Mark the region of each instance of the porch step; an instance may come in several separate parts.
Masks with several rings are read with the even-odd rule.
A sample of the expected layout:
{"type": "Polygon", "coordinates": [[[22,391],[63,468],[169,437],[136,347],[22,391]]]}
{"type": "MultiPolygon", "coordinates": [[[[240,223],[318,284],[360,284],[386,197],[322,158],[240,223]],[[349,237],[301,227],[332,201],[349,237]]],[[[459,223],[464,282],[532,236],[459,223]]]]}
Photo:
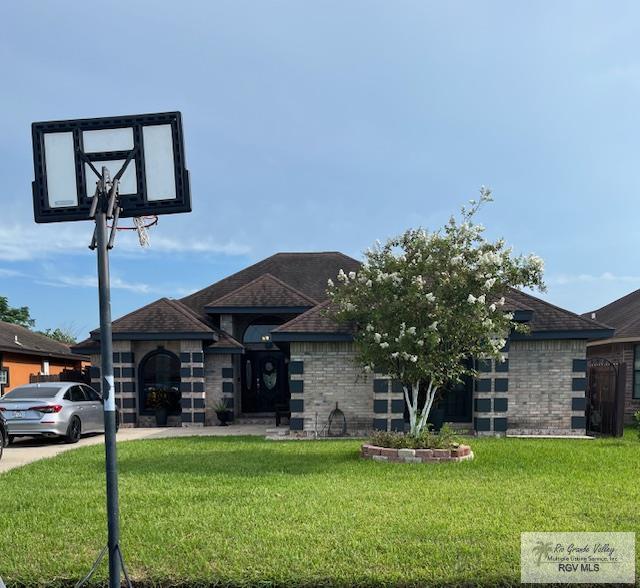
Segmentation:
{"type": "Polygon", "coordinates": [[[283,426],[276,428],[271,428],[266,430],[266,435],[269,437],[283,437],[288,436],[290,432],[288,427],[283,426]]]}
{"type": "Polygon", "coordinates": [[[253,415],[240,415],[234,419],[234,423],[240,425],[244,424],[261,425],[275,425],[275,415],[271,416],[253,415]]]}

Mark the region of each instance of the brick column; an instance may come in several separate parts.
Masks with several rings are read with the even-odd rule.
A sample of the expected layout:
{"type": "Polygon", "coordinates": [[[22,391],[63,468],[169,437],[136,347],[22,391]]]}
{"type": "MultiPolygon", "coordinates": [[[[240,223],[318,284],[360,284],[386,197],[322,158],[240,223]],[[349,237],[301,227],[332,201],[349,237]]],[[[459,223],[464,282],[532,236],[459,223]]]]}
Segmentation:
{"type": "Polygon", "coordinates": [[[291,415],[289,426],[290,430],[295,431],[302,431],[304,428],[304,360],[294,360],[289,362],[288,368],[289,372],[290,407],[291,415]]]}
{"type": "Polygon", "coordinates": [[[579,434],[586,434],[586,376],[587,362],[585,358],[572,359],[572,386],[571,411],[571,426],[572,432],[579,434]]]}
{"type": "MultiPolygon", "coordinates": [[[[121,420],[120,427],[134,427],[137,422],[137,396],[136,373],[131,341],[113,341],[113,348],[114,384],[116,405],[120,413],[121,420]]],[[[91,355],[92,366],[90,371],[92,387],[101,392],[101,379],[100,354],[91,355]]]]}
{"type": "Polygon", "coordinates": [[[132,345],[130,341],[114,341],[114,374],[116,394],[116,400],[120,409],[121,421],[121,426],[126,427],[133,427],[137,422],[138,405],[137,388],[137,381],[134,355],[132,351],[132,345]]]}
{"type": "Polygon", "coordinates": [[[203,426],[205,422],[205,383],[204,356],[201,341],[182,340],[180,344],[182,413],[182,426],[203,426]]]}
{"type": "Polygon", "coordinates": [[[404,431],[404,409],[405,403],[403,389],[401,382],[391,379],[387,376],[375,374],[373,381],[373,411],[374,415],[373,424],[373,430],[394,431],[404,431]]]}
{"type": "Polygon", "coordinates": [[[507,410],[508,412],[509,366],[508,353],[503,353],[504,362],[496,361],[489,359],[480,359],[476,361],[476,369],[480,374],[474,382],[473,405],[473,417],[474,429],[478,435],[499,435],[506,434],[508,427],[507,410]]]}

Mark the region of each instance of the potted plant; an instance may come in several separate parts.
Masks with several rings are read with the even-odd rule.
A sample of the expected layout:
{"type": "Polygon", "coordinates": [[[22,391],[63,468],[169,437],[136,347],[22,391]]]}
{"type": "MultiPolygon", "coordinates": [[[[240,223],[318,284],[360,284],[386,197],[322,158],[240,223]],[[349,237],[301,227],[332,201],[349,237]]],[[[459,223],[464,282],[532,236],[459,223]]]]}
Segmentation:
{"type": "Polygon", "coordinates": [[[229,422],[231,422],[233,418],[233,414],[224,401],[220,400],[215,404],[213,408],[216,414],[221,426],[227,426],[229,422]]]}
{"type": "Polygon", "coordinates": [[[148,393],[147,400],[147,405],[153,407],[155,411],[156,426],[160,427],[166,427],[168,419],[169,398],[167,390],[159,388],[154,388],[148,393]]]}

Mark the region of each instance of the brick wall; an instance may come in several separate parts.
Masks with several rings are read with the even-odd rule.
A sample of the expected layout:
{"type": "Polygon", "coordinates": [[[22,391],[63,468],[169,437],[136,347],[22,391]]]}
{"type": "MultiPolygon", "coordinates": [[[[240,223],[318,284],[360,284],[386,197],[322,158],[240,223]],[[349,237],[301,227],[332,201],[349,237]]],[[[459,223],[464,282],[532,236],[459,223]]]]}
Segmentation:
{"type": "Polygon", "coordinates": [[[239,402],[237,396],[240,390],[239,381],[239,355],[212,353],[205,356],[205,377],[206,399],[206,425],[215,425],[219,423],[213,407],[219,402],[223,400],[228,408],[232,409],[235,415],[239,415],[239,402]]]}
{"type": "Polygon", "coordinates": [[[629,342],[627,343],[612,343],[604,345],[590,345],[587,349],[587,354],[588,358],[602,358],[607,359],[617,364],[624,363],[626,366],[626,370],[624,388],[625,392],[624,409],[624,417],[626,425],[633,423],[633,414],[640,409],[640,399],[633,399],[633,379],[634,357],[634,349],[635,343],[629,342]]]}
{"type": "MultiPolygon", "coordinates": [[[[182,415],[169,415],[168,424],[172,426],[202,426],[205,421],[205,381],[204,358],[201,341],[196,340],[136,341],[115,341],[113,343],[114,379],[117,405],[120,411],[122,427],[132,427],[136,426],[149,427],[155,426],[155,415],[140,415],[138,383],[138,369],[140,364],[150,352],[163,348],[180,358],[181,378],[182,415]]],[[[91,383],[97,390],[101,391],[100,362],[100,354],[93,354],[91,358],[91,383]]]]}
{"type": "Polygon", "coordinates": [[[529,340],[527,341],[511,341],[509,349],[508,394],[508,408],[506,412],[509,433],[545,434],[585,434],[586,342],[581,340],[529,340]]]}
{"type": "Polygon", "coordinates": [[[355,362],[355,353],[352,342],[299,342],[291,344],[290,363],[291,420],[290,427],[292,431],[303,431],[309,434],[326,434],[330,412],[337,407],[344,413],[347,423],[347,434],[359,434],[371,430],[376,422],[379,428],[391,428],[403,416],[394,412],[398,407],[392,400],[397,400],[398,391],[386,377],[370,374],[366,376],[355,362]],[[376,401],[375,409],[380,412],[374,412],[374,395],[376,401]],[[374,394],[374,383],[378,391],[374,394]]]}

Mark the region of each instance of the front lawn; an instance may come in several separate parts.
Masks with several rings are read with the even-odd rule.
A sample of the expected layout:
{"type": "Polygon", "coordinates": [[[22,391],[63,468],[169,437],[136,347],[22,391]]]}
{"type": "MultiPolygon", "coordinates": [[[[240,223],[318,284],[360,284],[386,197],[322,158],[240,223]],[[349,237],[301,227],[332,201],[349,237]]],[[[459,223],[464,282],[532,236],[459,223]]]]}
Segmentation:
{"type": "MultiPolygon", "coordinates": [[[[486,585],[519,584],[520,531],[640,531],[640,443],[630,430],[624,439],[566,440],[479,439],[470,441],[477,458],[473,462],[427,465],[382,463],[359,460],[356,441],[269,442],[256,438],[185,438],[119,443],[123,551],[134,579],[153,585],[275,584],[380,585],[472,582],[486,585]]],[[[0,475],[0,574],[9,585],[68,585],[86,573],[105,540],[103,450],[91,446],[0,475]]]]}

